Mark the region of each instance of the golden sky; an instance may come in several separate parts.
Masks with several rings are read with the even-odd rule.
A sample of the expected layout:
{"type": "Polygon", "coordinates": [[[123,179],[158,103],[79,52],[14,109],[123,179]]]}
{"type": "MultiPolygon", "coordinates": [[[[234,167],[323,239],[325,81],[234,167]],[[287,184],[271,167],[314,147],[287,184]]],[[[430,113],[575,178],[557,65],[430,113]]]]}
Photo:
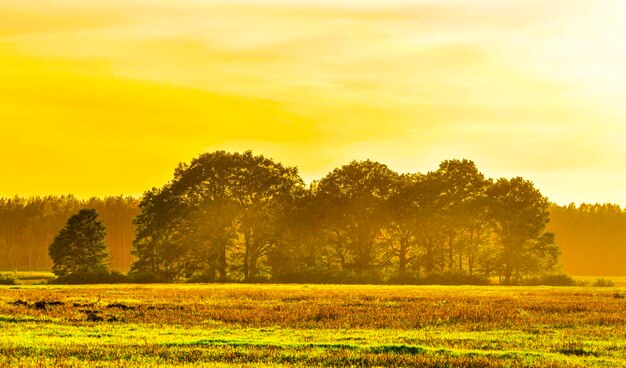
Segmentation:
{"type": "Polygon", "coordinates": [[[399,172],[429,171],[446,158],[470,158],[490,177],[522,176],[531,180],[554,202],[626,202],[626,1],[471,0],[359,1],[278,1],[126,0],[122,1],[80,0],[0,0],[0,196],[74,193],[79,196],[128,194],[137,195],[170,179],[176,164],[213,149],[251,150],[299,167],[305,180],[320,178],[333,168],[356,158],[382,161],[399,172]]]}

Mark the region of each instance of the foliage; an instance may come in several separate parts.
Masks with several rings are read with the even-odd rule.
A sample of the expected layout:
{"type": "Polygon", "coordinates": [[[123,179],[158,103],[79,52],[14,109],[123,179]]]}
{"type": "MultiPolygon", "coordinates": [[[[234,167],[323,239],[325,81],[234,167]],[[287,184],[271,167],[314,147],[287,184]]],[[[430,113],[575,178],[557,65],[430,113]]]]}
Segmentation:
{"type": "Polygon", "coordinates": [[[105,240],[106,230],[95,209],[81,209],[79,213],[71,216],[68,220],[66,225],[57,235],[49,246],[49,254],[53,262],[53,272],[58,276],[66,276],[73,273],[82,274],[97,273],[106,271],[109,254],[106,248],[105,240]]]}
{"type": "Polygon", "coordinates": [[[461,271],[446,271],[439,273],[433,273],[426,276],[415,281],[416,284],[429,285],[489,285],[490,281],[488,277],[481,275],[471,274],[461,271]]]}
{"type": "Polygon", "coordinates": [[[579,284],[571,277],[567,275],[559,274],[549,274],[551,275],[546,275],[524,279],[522,283],[523,285],[536,286],[542,285],[545,286],[575,286],[579,284]]]}
{"type": "Polygon", "coordinates": [[[70,285],[91,284],[112,284],[127,283],[130,281],[128,277],[118,272],[101,269],[88,271],[84,270],[79,270],[49,281],[48,284],[66,284],[70,285]]]}
{"type": "Polygon", "coordinates": [[[61,196],[0,198],[0,269],[9,270],[50,270],[52,263],[48,255],[48,247],[54,237],[65,225],[69,217],[84,208],[92,208],[96,209],[107,230],[106,243],[110,246],[111,254],[111,266],[116,268],[125,270],[129,268],[131,263],[131,243],[134,236],[134,231],[131,219],[139,213],[138,200],[130,197],[110,197],[81,200],[71,196],[61,196]]]}
{"type": "MultiPolygon", "coordinates": [[[[246,281],[365,283],[420,283],[446,275],[466,275],[483,279],[497,277],[504,283],[517,284],[526,279],[553,272],[557,269],[559,251],[553,233],[546,231],[549,215],[549,203],[531,183],[521,178],[493,180],[485,178],[471,160],[448,160],[441,163],[436,171],[398,175],[383,164],[371,161],[353,161],[332,171],[322,179],[305,188],[295,168],[286,167],[264,156],[219,151],[204,154],[177,168],[171,181],[162,187],[147,191],[141,201],[119,197],[81,201],[70,196],[23,199],[0,199],[0,259],[5,265],[22,264],[43,269],[50,266],[40,244],[51,239],[71,214],[88,205],[98,209],[109,232],[105,240],[110,244],[116,269],[127,269],[131,258],[129,246],[134,232],[132,273],[156,281],[246,281]],[[129,220],[135,215],[134,228],[129,220]]],[[[569,247],[570,238],[558,243],[569,247]]]]}
{"type": "Polygon", "coordinates": [[[265,271],[262,263],[282,242],[282,225],[285,221],[286,207],[303,191],[303,183],[295,168],[286,167],[262,156],[254,156],[250,151],[242,154],[219,151],[199,156],[188,165],[182,164],[176,169],[173,180],[164,187],[147,192],[140,204],[143,213],[136,219],[137,234],[133,250],[137,260],[133,265],[133,271],[142,272],[149,271],[160,275],[168,281],[180,277],[199,277],[226,280],[229,272],[240,275],[246,282],[264,278],[265,271]]]}
{"type": "Polygon", "coordinates": [[[16,285],[17,283],[15,279],[9,276],[5,275],[0,275],[0,285],[16,285]]]}
{"type": "Polygon", "coordinates": [[[382,244],[382,231],[388,223],[390,214],[388,203],[389,198],[396,187],[397,174],[382,164],[370,161],[354,162],[336,169],[320,180],[319,184],[316,189],[317,200],[323,215],[322,221],[325,232],[328,236],[325,240],[335,245],[335,250],[342,269],[354,271],[357,275],[362,275],[364,280],[371,278],[372,271],[378,267],[377,255],[382,244]]]}
{"type": "Polygon", "coordinates": [[[133,250],[136,260],[131,271],[139,273],[151,272],[164,280],[223,281],[335,282],[342,283],[459,283],[484,284],[489,277],[499,276],[507,283],[519,283],[524,278],[549,272],[556,267],[559,252],[552,233],[544,232],[549,217],[547,200],[531,183],[520,178],[488,180],[469,159],[443,161],[436,172],[399,175],[383,164],[371,161],[353,161],[334,170],[306,189],[295,168],[288,168],[262,156],[219,151],[201,155],[187,164],[180,164],[169,184],[146,192],[139,206],[142,212],[135,220],[137,230],[133,250]]]}
{"type": "Polygon", "coordinates": [[[615,285],[613,281],[608,279],[601,278],[597,278],[592,285],[594,287],[614,287],[615,285]]]}
{"type": "Polygon", "coordinates": [[[493,214],[494,232],[499,241],[495,258],[496,263],[495,267],[504,278],[504,284],[516,283],[520,282],[524,276],[535,274],[545,270],[550,270],[555,267],[559,254],[559,250],[555,243],[554,234],[545,232],[545,227],[549,221],[548,200],[528,181],[518,177],[510,180],[502,179],[498,180],[488,191],[491,210],[493,214]]]}
{"type": "Polygon", "coordinates": [[[164,283],[167,281],[160,275],[155,273],[149,272],[145,272],[141,273],[137,272],[130,272],[127,276],[128,282],[132,283],[143,284],[147,284],[164,283]]]}
{"type": "Polygon", "coordinates": [[[136,257],[131,269],[131,273],[142,274],[153,274],[164,280],[173,280],[181,267],[177,261],[182,255],[182,250],[179,244],[173,240],[175,223],[170,219],[176,217],[171,214],[175,208],[170,189],[167,186],[161,189],[154,188],[146,193],[139,205],[142,213],[135,218],[136,237],[133,243],[132,254],[136,257]]]}

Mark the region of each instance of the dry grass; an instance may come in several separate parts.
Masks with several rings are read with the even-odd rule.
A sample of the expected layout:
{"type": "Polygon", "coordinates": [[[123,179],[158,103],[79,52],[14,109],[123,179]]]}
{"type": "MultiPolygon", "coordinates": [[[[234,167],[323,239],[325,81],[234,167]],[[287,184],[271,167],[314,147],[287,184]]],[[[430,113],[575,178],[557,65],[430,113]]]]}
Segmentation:
{"type": "Polygon", "coordinates": [[[103,285],[99,286],[17,286],[0,288],[0,365],[39,366],[107,366],[235,364],[266,366],[284,365],[385,366],[466,366],[470,367],[523,366],[626,366],[626,289],[617,288],[471,287],[291,285],[103,285]],[[57,301],[63,305],[38,304],[57,301]]]}

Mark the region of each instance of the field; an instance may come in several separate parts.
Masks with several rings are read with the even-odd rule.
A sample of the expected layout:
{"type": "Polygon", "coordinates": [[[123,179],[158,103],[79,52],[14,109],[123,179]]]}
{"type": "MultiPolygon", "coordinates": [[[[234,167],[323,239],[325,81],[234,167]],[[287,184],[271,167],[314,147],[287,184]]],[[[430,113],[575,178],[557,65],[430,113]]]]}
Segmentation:
{"type": "Polygon", "coordinates": [[[577,287],[560,288],[534,287],[341,286],[333,285],[169,285],[65,286],[19,285],[0,287],[0,366],[72,367],[89,365],[99,367],[160,366],[330,366],[525,367],[626,366],[626,289],[577,287]]]}

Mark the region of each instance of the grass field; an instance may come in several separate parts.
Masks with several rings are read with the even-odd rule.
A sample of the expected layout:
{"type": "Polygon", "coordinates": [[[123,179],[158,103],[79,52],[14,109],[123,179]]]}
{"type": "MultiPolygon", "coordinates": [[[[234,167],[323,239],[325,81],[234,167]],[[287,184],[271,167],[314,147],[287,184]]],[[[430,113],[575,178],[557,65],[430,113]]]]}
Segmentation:
{"type": "Polygon", "coordinates": [[[58,286],[20,285],[0,287],[0,366],[72,367],[85,365],[111,367],[146,366],[338,366],[525,367],[626,366],[626,288],[483,287],[287,285],[174,285],[58,286]]]}

